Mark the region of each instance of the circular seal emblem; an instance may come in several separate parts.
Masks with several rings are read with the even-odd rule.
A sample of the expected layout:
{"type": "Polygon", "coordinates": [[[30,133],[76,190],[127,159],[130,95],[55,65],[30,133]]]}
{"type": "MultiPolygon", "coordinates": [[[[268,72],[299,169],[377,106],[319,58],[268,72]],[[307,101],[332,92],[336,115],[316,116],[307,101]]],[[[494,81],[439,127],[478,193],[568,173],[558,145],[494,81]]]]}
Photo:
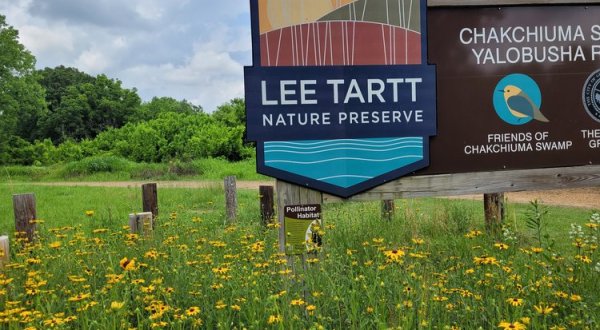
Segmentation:
{"type": "Polygon", "coordinates": [[[586,81],[583,88],[583,103],[585,108],[587,112],[595,121],[600,122],[600,69],[590,75],[586,81]]]}

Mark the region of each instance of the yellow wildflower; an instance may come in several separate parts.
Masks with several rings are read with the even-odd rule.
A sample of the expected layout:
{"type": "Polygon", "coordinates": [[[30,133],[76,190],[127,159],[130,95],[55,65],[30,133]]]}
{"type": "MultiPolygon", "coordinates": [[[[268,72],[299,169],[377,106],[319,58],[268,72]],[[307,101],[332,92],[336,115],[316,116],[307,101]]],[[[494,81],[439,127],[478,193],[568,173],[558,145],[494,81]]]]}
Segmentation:
{"type": "Polygon", "coordinates": [[[509,298],[505,301],[507,302],[512,306],[518,307],[523,305],[523,299],[519,298],[509,298]]]}
{"type": "Polygon", "coordinates": [[[120,263],[121,268],[125,270],[125,271],[134,270],[135,268],[135,259],[128,259],[127,257],[123,257],[125,258],[121,259],[119,265],[120,263]]]}
{"type": "Polygon", "coordinates": [[[503,321],[497,326],[505,330],[524,330],[526,329],[526,325],[517,321],[515,322],[509,322],[503,321]]]}
{"type": "Polygon", "coordinates": [[[533,306],[535,311],[539,314],[543,315],[547,315],[551,313],[553,310],[553,308],[544,304],[539,304],[541,305],[535,305],[533,306]]]}
{"type": "Polygon", "coordinates": [[[403,260],[401,259],[405,254],[405,252],[401,250],[395,249],[393,250],[387,250],[383,252],[387,259],[387,262],[400,262],[403,260]]]}
{"type": "Polygon", "coordinates": [[[200,313],[200,308],[195,306],[191,306],[193,307],[188,308],[185,313],[188,316],[192,316],[196,315],[200,313]]]}
{"type": "Polygon", "coordinates": [[[270,325],[278,323],[280,323],[284,320],[283,319],[281,315],[270,315],[267,321],[268,324],[270,325]]]}
{"type": "Polygon", "coordinates": [[[500,250],[507,250],[509,247],[510,246],[504,243],[495,243],[494,246],[500,250]]]}
{"type": "Polygon", "coordinates": [[[89,293],[82,293],[84,294],[79,294],[75,296],[68,298],[68,301],[73,302],[77,302],[88,298],[92,295],[89,293]]]}
{"type": "Polygon", "coordinates": [[[540,247],[532,247],[531,250],[531,252],[539,254],[540,253],[544,251],[544,249],[540,247]]]}
{"type": "Polygon", "coordinates": [[[117,310],[121,309],[124,305],[126,303],[117,301],[112,301],[110,307],[113,310],[117,310]]]}

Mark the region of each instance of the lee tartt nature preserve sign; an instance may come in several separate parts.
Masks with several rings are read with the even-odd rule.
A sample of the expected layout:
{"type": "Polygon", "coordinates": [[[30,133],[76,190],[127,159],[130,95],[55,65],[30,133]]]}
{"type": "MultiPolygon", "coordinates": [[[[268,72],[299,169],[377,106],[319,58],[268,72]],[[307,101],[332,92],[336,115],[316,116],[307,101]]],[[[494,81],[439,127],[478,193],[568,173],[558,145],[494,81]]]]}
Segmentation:
{"type": "Polygon", "coordinates": [[[492,193],[522,190],[597,186],[600,182],[600,4],[596,2],[545,0],[465,1],[429,0],[427,11],[424,2],[383,0],[333,1],[252,1],[254,53],[254,67],[246,68],[248,139],[257,142],[258,171],[297,185],[320,191],[323,203],[337,201],[341,197],[356,200],[389,199],[407,197],[492,193]]]}
{"type": "Polygon", "coordinates": [[[425,1],[337,0],[252,0],[251,5],[253,36],[254,66],[245,68],[247,120],[247,140],[257,141],[257,166],[260,173],[343,197],[347,197],[425,167],[429,166],[429,139],[436,134],[436,95],[435,66],[427,64],[425,1]]]}

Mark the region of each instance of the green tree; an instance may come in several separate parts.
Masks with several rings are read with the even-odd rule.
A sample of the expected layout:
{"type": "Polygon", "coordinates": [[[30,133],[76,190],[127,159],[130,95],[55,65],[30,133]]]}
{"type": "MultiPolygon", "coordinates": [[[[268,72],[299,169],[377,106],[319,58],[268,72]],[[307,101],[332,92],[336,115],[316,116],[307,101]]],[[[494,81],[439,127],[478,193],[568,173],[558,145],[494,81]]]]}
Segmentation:
{"type": "Polygon", "coordinates": [[[212,115],[215,120],[222,123],[227,126],[233,127],[240,126],[245,126],[245,103],[243,99],[239,98],[236,98],[222,105],[218,106],[216,111],[212,115]]]}
{"type": "Polygon", "coordinates": [[[6,23],[5,16],[0,15],[0,81],[4,82],[8,79],[16,77],[21,77],[33,73],[35,62],[35,57],[28,51],[25,48],[18,40],[18,31],[6,23]]]}
{"type": "Polygon", "coordinates": [[[14,154],[10,154],[12,148],[22,148],[24,143],[31,142],[37,137],[39,118],[44,116],[47,110],[44,98],[44,91],[37,81],[34,68],[35,64],[35,57],[19,42],[18,31],[7,24],[4,16],[0,15],[0,163],[14,162],[14,154]]]}
{"type": "Polygon", "coordinates": [[[62,101],[63,96],[67,93],[67,89],[72,86],[76,86],[80,84],[88,83],[92,83],[96,80],[94,77],[75,68],[61,66],[53,68],[47,68],[38,71],[39,82],[46,91],[46,96],[45,98],[48,105],[49,112],[52,113],[58,108],[62,101]]]}
{"type": "Polygon", "coordinates": [[[88,125],[91,109],[86,96],[80,92],[77,86],[70,86],[62,97],[61,103],[54,111],[49,113],[44,119],[43,125],[43,129],[45,137],[50,138],[54,143],[58,144],[71,139],[80,140],[91,136],[88,130],[88,125]]]}
{"type": "Polygon", "coordinates": [[[202,108],[191,103],[185,100],[179,101],[169,97],[154,97],[152,100],[141,105],[133,116],[131,121],[135,122],[146,121],[158,118],[160,114],[169,112],[189,115],[203,112],[202,108]]]}
{"type": "Polygon", "coordinates": [[[135,113],[141,102],[136,90],[131,90],[123,88],[120,81],[111,79],[104,75],[99,75],[92,81],[68,86],[60,97],[60,102],[45,119],[43,124],[45,136],[52,139],[53,143],[60,143],[69,139],[73,139],[77,141],[96,137],[99,133],[111,128],[118,128],[124,126],[135,113]]]}

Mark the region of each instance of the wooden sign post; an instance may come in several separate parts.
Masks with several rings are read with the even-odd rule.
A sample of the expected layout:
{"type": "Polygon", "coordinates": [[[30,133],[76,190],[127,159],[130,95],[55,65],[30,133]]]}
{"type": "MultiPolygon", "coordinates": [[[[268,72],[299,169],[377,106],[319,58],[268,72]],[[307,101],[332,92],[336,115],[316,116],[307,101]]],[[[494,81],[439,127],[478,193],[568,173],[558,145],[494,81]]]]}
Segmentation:
{"type": "Polygon", "coordinates": [[[151,212],[153,216],[153,226],[155,225],[155,221],[158,214],[158,203],[157,184],[155,183],[142,184],[142,204],[144,212],[151,212]]]}
{"type": "Polygon", "coordinates": [[[34,242],[36,230],[36,225],[35,221],[37,217],[36,212],[36,202],[35,195],[31,193],[32,194],[23,194],[13,195],[13,205],[15,221],[15,226],[18,237],[27,239],[28,242],[34,242]]]}
{"type": "Polygon", "coordinates": [[[143,212],[137,213],[129,214],[129,224],[131,233],[140,233],[146,236],[152,233],[154,227],[153,222],[153,216],[152,212],[143,212]]]}
{"type": "Polygon", "coordinates": [[[263,225],[265,226],[273,221],[273,218],[275,214],[274,209],[274,190],[273,186],[265,186],[261,185],[259,187],[260,203],[261,217],[263,225]]]}
{"type": "Polygon", "coordinates": [[[226,216],[228,221],[231,222],[235,221],[237,214],[237,197],[236,180],[236,176],[229,176],[224,179],[225,200],[226,208],[226,216]]]}
{"type": "Polygon", "coordinates": [[[9,241],[9,237],[5,235],[4,236],[0,236],[0,269],[4,267],[4,265],[8,263],[10,258],[9,241]]]}
{"type": "Polygon", "coordinates": [[[505,213],[504,202],[504,193],[494,193],[490,194],[484,194],[484,203],[485,225],[487,232],[495,235],[499,233],[501,229],[504,218],[505,213]]]}
{"type": "Polygon", "coordinates": [[[395,211],[395,204],[394,200],[383,200],[381,203],[381,215],[383,220],[390,221],[393,219],[395,211]]]}

